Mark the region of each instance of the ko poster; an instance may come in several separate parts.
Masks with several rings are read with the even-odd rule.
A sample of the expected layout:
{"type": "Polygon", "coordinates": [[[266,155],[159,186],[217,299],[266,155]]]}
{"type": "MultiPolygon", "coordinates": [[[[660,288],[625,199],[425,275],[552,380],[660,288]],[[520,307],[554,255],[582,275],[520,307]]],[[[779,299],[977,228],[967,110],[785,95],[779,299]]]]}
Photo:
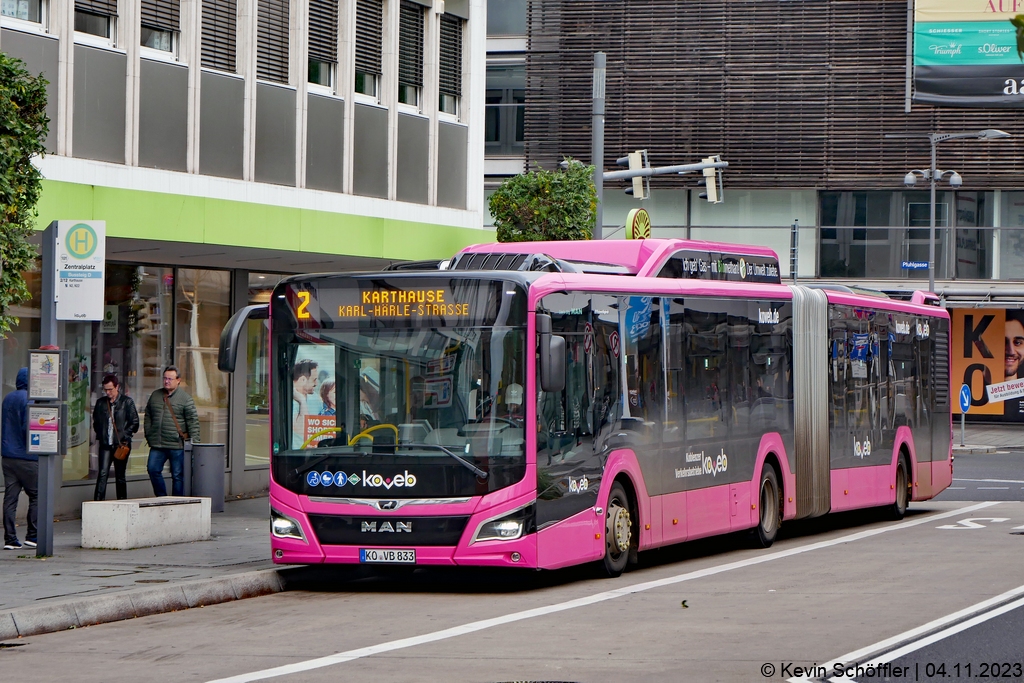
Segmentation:
{"type": "MultiPolygon", "coordinates": [[[[951,391],[955,394],[963,383],[971,388],[972,401],[968,416],[988,421],[1024,422],[1024,401],[1011,393],[995,391],[991,396],[1008,395],[1012,396],[1003,401],[991,401],[989,387],[1024,378],[1024,309],[974,308],[970,309],[952,309],[951,352],[951,391]]],[[[953,406],[954,414],[960,414],[959,404],[953,406]]]]}

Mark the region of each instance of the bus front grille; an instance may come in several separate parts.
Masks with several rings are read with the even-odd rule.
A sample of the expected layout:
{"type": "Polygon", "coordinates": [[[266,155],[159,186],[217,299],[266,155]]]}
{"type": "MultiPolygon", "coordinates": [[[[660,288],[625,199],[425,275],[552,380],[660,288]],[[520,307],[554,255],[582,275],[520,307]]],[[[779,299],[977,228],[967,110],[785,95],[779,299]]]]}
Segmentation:
{"type": "Polygon", "coordinates": [[[403,546],[453,546],[457,545],[468,522],[469,516],[438,517],[309,515],[309,519],[318,540],[322,545],[403,546]]]}

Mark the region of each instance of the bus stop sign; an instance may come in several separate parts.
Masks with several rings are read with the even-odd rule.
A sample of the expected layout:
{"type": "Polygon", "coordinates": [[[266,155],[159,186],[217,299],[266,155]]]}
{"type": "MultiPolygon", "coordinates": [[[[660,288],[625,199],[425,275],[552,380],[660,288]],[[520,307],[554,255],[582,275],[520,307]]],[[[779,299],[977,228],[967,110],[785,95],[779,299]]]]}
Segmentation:
{"type": "Polygon", "coordinates": [[[959,402],[961,411],[964,415],[969,411],[972,401],[971,387],[967,384],[963,384],[959,393],[959,402]]]}

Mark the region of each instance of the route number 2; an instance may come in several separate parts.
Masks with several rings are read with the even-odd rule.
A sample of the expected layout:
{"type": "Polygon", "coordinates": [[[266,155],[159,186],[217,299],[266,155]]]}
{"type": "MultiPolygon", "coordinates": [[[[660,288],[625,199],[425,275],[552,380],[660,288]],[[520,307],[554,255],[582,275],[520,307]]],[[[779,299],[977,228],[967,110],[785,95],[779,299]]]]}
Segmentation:
{"type": "Polygon", "coordinates": [[[299,291],[297,294],[300,301],[297,311],[297,318],[302,319],[306,319],[310,318],[310,313],[306,310],[310,301],[310,293],[307,291],[299,291]]]}

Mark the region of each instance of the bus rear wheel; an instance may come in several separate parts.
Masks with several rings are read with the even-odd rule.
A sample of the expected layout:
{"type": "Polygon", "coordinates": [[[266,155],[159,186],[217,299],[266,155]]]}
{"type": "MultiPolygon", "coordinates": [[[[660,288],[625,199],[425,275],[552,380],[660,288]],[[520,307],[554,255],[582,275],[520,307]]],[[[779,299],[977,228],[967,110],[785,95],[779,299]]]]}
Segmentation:
{"type": "Polygon", "coordinates": [[[770,547],[776,538],[782,521],[782,509],[780,489],[774,468],[766,464],[762,473],[759,489],[759,522],[756,530],[757,542],[761,547],[766,548],[770,547]]]}
{"type": "Polygon", "coordinates": [[[607,504],[606,521],[606,547],[603,563],[606,574],[610,577],[619,577],[629,562],[631,548],[634,542],[634,523],[630,511],[629,499],[622,485],[617,482],[612,485],[607,504]]]}
{"type": "Polygon", "coordinates": [[[895,494],[895,500],[890,509],[891,514],[895,519],[899,520],[904,518],[909,504],[910,492],[910,487],[905,458],[901,457],[898,462],[896,471],[895,494]]]}

